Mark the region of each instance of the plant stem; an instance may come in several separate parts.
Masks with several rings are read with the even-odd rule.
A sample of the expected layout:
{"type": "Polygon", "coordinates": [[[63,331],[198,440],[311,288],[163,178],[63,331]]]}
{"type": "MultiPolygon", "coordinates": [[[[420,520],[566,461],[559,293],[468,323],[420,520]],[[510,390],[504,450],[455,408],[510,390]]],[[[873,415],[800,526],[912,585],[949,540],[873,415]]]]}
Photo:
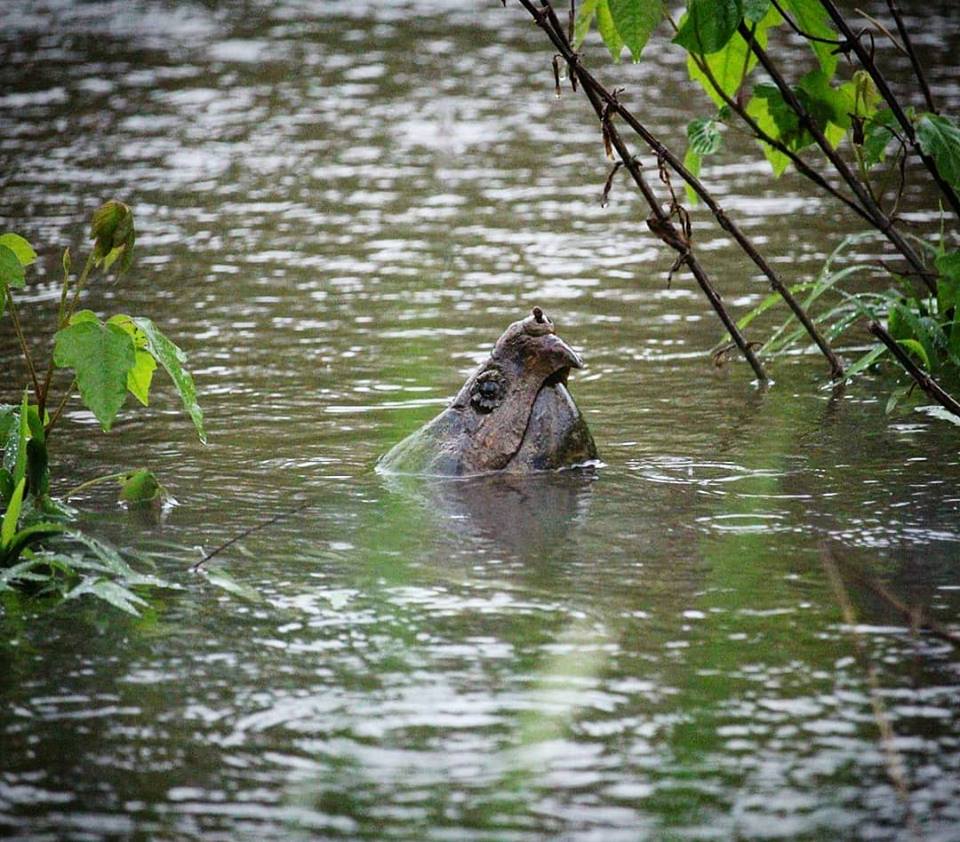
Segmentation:
{"type": "MultiPolygon", "coordinates": [[[[74,295],[68,310],[64,310],[65,303],[69,286],[69,273],[65,274],[58,313],[58,330],[63,329],[76,308],[81,290],[85,284],[94,265],[94,257],[92,251],[87,259],[76,284],[74,295]]],[[[54,363],[53,352],[51,354],[45,377],[42,391],[38,397],[38,410],[40,418],[44,417],[49,391],[51,386],[54,369],[54,363]]],[[[55,416],[51,421],[49,426],[52,427],[53,421],[59,414],[70,391],[68,390],[55,416]]]]}
{"type": "Polygon", "coordinates": [[[45,426],[45,435],[48,434],[62,414],[66,404],[71,395],[76,384],[76,380],[74,379],[64,394],[54,414],[45,426]]]}
{"type": "MultiPolygon", "coordinates": [[[[662,160],[666,161],[675,172],[692,188],[711,211],[720,227],[732,236],[740,247],[767,278],[772,288],[779,293],[828,361],[833,379],[842,375],[843,365],[802,307],[780,278],[738,226],[726,213],[696,176],[691,173],[677,157],[587,71],[555,23],[553,35],[544,25],[545,30],[570,66],[571,72],[578,76],[584,89],[591,91],[603,101],[606,113],[618,113],[622,118],[662,160]]],[[[546,16],[556,22],[556,17],[548,0],[541,0],[546,16]]],[[[522,1],[525,8],[530,4],[522,1]]]]}
{"type": "Polygon", "coordinates": [[[123,471],[98,477],[84,482],[72,489],[64,495],[64,501],[86,489],[107,481],[119,479],[127,475],[130,471],[123,471]]]}
{"type": "Polygon", "coordinates": [[[38,401],[42,398],[36,370],[31,354],[24,335],[18,313],[13,296],[12,290],[8,287],[6,291],[8,308],[27,368],[33,384],[35,395],[38,401]]]}
{"type": "Polygon", "coordinates": [[[543,11],[538,10],[530,0],[519,1],[549,37],[568,64],[571,74],[578,78],[604,128],[606,134],[646,200],[653,214],[648,223],[654,221],[659,236],[679,254],[678,261],[686,264],[721,321],[761,382],[767,382],[768,378],[754,351],[724,307],[721,296],[714,287],[709,277],[661,205],[657,197],[644,178],[636,161],[623,141],[617,129],[609,119],[609,113],[622,110],[615,97],[604,89],[580,64],[552,7],[547,0],[542,0],[543,11]]]}
{"type": "Polygon", "coordinates": [[[960,418],[960,404],[934,380],[917,366],[899,344],[877,321],[871,321],[868,327],[869,331],[880,340],[914,380],[928,395],[939,403],[951,413],[960,418]]]}
{"type": "Polygon", "coordinates": [[[878,90],[896,118],[913,149],[917,153],[945,196],[955,215],[960,216],[960,198],[957,194],[941,175],[935,161],[921,150],[912,124],[890,88],[871,55],[862,44],[832,0],[819,0],[843,36],[847,39],[861,64],[873,80],[878,90]]]}
{"type": "MultiPolygon", "coordinates": [[[[746,26],[741,22],[739,31],[779,90],[785,102],[797,116],[801,124],[812,136],[821,150],[870,216],[874,226],[884,234],[920,275],[932,293],[936,292],[936,279],[925,267],[919,256],[894,227],[893,222],[876,203],[845,162],[830,144],[819,127],[809,114],[777,68],[746,26]]],[[[826,3],[830,0],[820,0],[826,3]]]]}
{"type": "Polygon", "coordinates": [[[936,106],[924,72],[905,25],[896,0],[887,0],[887,5],[896,23],[898,32],[901,37],[905,49],[909,57],[929,111],[935,114],[940,114],[936,106]]]}

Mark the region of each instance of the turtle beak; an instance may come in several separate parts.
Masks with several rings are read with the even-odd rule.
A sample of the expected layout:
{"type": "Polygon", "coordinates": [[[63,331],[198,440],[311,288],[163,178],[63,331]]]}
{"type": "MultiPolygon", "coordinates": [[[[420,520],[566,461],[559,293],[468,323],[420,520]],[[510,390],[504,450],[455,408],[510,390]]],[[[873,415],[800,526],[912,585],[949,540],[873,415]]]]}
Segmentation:
{"type": "Polygon", "coordinates": [[[583,369],[584,365],[582,358],[568,345],[561,339],[554,334],[543,337],[546,353],[549,354],[554,362],[554,369],[558,370],[566,368],[583,369]]]}

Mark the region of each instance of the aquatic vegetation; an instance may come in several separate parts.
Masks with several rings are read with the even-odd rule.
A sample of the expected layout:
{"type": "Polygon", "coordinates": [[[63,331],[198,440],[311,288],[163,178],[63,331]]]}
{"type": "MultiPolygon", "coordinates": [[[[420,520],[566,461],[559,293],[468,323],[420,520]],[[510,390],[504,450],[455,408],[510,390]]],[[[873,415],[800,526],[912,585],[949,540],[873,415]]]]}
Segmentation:
{"type": "MultiPolygon", "coordinates": [[[[21,589],[73,598],[89,593],[133,614],[142,600],[129,590],[129,586],[167,584],[156,578],[136,573],[116,550],[67,526],[74,512],[50,497],[49,438],[75,391],[105,432],[110,430],[129,393],[147,407],[154,374],[159,365],[168,374],[202,442],[206,437],[193,379],[185,367],[186,355],[148,318],[115,313],[104,320],[91,310],[78,309],[82,293],[97,272],[101,278],[113,271],[117,279],[131,267],[136,236],[133,214],[128,206],[111,199],[94,212],[90,232],[94,244],[79,274],[73,275],[69,248],[62,256],[63,278],[52,350],[43,376],[29,348],[44,338],[33,336],[29,342],[15,299],[15,291],[25,287],[26,269],[36,261],[36,252],[26,239],[12,232],[0,235],[0,303],[13,323],[29,382],[19,406],[0,406],[0,441],[3,445],[0,490],[3,518],[0,533],[0,591],[21,589]],[[58,370],[73,372],[51,415],[49,411],[58,370]]],[[[164,490],[151,471],[142,468],[111,474],[83,484],[81,488],[107,479],[120,482],[119,498],[126,506],[149,506],[162,501],[164,490]]]]}

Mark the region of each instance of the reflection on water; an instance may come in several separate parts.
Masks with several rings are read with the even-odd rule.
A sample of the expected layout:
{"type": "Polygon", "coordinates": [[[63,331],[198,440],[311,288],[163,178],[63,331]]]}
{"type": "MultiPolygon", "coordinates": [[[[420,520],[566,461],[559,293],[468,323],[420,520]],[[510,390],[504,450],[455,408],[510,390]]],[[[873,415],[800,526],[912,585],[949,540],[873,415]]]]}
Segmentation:
{"type": "MultiPolygon", "coordinates": [[[[12,1],[0,32],[0,221],[40,245],[38,270],[22,301],[32,323],[49,329],[56,306],[60,249],[80,247],[89,210],[113,194],[135,206],[139,233],[136,270],[120,284],[92,284],[88,306],[152,316],[189,352],[208,420],[211,445],[203,449],[160,381],[148,411],[125,411],[107,437],[77,408],[54,445],[61,491],[99,474],[147,462],[180,502],[155,523],[120,513],[101,488],[80,501],[96,533],[149,552],[182,590],[156,594],[156,608],[136,623],[77,602],[50,614],[4,601],[0,623],[0,833],[20,838],[592,840],[778,838],[956,839],[960,820],[960,670],[954,645],[915,628],[881,590],[948,627],[960,610],[957,429],[908,406],[885,416],[887,382],[869,377],[831,395],[819,359],[799,356],[777,366],[771,390],[756,390],[740,362],[714,369],[706,350],[719,338],[713,315],[681,274],[666,286],[670,258],[646,235],[640,200],[618,181],[607,209],[598,200],[609,166],[583,100],[554,97],[549,49],[519,9],[492,4],[323,2],[229,3],[12,1]],[[507,324],[541,303],[588,365],[570,383],[607,464],[595,471],[449,482],[377,477],[375,459],[436,413],[507,324]],[[205,551],[282,512],[289,515],[232,544],[218,560],[262,598],[238,600],[185,571],[205,551]]],[[[806,279],[853,224],[786,176],[773,186],[729,136],[731,151],[703,174],[792,282],[806,279]]],[[[680,54],[661,48],[647,65],[611,67],[592,43],[586,57],[623,83],[657,132],[678,144],[693,113],[680,54]]],[[[954,111],[960,98],[952,63],[960,32],[952,3],[912,4],[937,97],[954,111]]],[[[731,309],[740,316],[767,292],[698,209],[694,234],[731,309]]],[[[0,402],[14,400],[22,379],[11,334],[0,321],[0,402]]]]}

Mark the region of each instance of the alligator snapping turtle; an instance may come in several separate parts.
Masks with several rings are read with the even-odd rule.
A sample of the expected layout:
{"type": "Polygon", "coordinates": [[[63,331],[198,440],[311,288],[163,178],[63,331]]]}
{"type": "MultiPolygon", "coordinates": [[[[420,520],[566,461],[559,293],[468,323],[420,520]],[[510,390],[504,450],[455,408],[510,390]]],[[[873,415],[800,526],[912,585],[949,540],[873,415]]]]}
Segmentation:
{"type": "Polygon", "coordinates": [[[427,424],[392,448],[380,461],[378,468],[384,472],[449,476],[460,476],[501,471],[520,473],[574,466],[598,457],[592,435],[565,384],[570,368],[583,368],[581,357],[555,334],[554,325],[537,306],[528,317],[509,326],[497,342],[489,358],[473,372],[447,409],[427,424]]]}

